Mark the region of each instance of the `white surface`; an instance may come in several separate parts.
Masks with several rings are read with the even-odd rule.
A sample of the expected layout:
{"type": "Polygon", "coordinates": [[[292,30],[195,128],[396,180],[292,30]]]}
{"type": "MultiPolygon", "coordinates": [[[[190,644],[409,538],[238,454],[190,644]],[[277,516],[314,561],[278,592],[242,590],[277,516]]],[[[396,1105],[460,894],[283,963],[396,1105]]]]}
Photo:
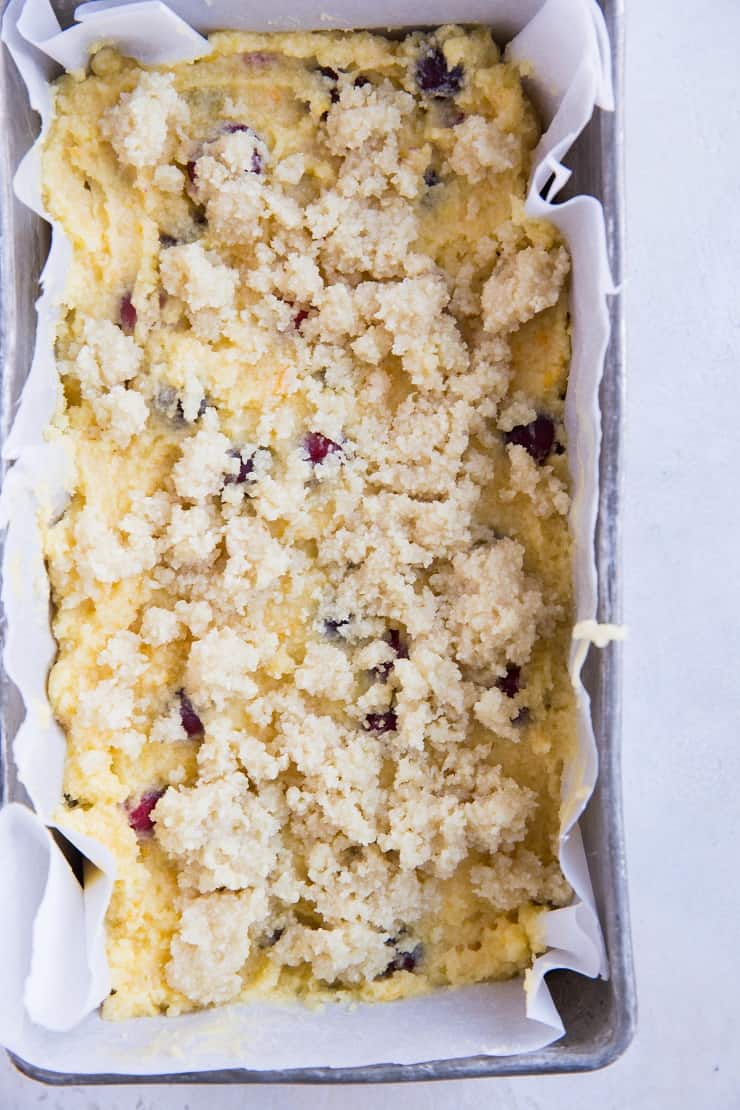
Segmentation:
{"type": "Polygon", "coordinates": [[[0,1074],[0,1107],[5,1110],[42,1106],[51,1110],[200,1110],[272,1109],[437,1110],[494,1106],[509,1110],[705,1110],[740,1110],[740,1029],[734,1000],[740,973],[737,939],[740,908],[736,855],[740,741],[737,737],[740,586],[737,570],[740,529],[736,512],[740,449],[740,226],[735,207],[740,186],[740,112],[736,78],[740,12],[736,0],[713,0],[714,39],[701,35],[700,3],[653,0],[629,5],[627,84],[629,272],[628,276],[629,368],[626,511],[626,605],[631,637],[627,646],[624,733],[627,830],[640,1007],[638,1036],[624,1058],[605,1072],[590,1075],[379,1089],[208,1089],[46,1090],[14,1075],[6,1064],[0,1074]]]}

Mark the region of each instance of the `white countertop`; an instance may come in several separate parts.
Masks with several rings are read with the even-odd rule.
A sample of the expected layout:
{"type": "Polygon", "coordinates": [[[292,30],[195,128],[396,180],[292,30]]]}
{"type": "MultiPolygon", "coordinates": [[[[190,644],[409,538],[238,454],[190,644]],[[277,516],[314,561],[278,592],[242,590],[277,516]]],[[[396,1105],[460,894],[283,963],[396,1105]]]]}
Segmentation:
{"type": "Polygon", "coordinates": [[[740,600],[738,494],[740,483],[740,221],[730,203],[740,201],[740,102],[737,77],[740,6],[736,0],[713,0],[713,39],[698,3],[652,0],[627,4],[628,350],[627,461],[625,550],[627,643],[624,726],[624,764],[629,866],[640,1013],[636,1040],[623,1058],[603,1073],[385,1088],[141,1088],[56,1090],[39,1086],[15,1074],[4,1057],[0,1062],[0,1110],[205,1110],[362,1108],[448,1110],[494,1105],[509,1110],[669,1110],[740,1109],[740,1024],[734,1002],[740,982],[740,885],[737,866],[740,766],[740,600]]]}

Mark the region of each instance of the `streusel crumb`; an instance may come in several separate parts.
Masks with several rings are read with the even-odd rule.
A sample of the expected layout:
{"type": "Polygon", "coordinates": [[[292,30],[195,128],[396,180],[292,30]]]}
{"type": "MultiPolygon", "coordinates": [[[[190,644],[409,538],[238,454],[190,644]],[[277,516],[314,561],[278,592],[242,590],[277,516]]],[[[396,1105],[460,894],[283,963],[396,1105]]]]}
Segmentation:
{"type": "Polygon", "coordinates": [[[72,240],[73,257],[55,341],[64,398],[50,430],[74,449],[77,482],[64,515],[44,531],[59,652],[48,683],[52,705],[69,738],[62,821],[108,845],[118,872],[106,926],[113,990],[103,1009],[110,1018],[169,1013],[259,996],[394,999],[437,987],[513,976],[527,967],[540,947],[537,915],[571,896],[558,864],[560,778],[576,731],[567,657],[572,608],[567,450],[562,410],[569,362],[568,255],[553,226],[523,217],[525,189],[540,129],[515,67],[503,61],[487,30],[447,27],[395,40],[365,33],[215,34],[203,60],[148,69],[104,46],[92,56],[88,72],[60,78],[44,159],[45,203],[72,240]]]}

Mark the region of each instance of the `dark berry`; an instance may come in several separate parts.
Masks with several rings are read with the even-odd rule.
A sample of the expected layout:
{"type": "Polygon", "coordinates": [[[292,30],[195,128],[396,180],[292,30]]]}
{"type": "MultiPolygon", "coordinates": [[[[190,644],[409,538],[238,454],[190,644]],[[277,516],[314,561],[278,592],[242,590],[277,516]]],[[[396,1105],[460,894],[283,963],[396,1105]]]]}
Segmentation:
{"type": "Polygon", "coordinates": [[[121,299],[119,309],[119,317],[120,325],[125,332],[130,333],[134,331],[137,321],[137,311],[132,302],[131,295],[127,293],[121,299]]]}
{"type": "MultiPolygon", "coordinates": [[[[393,650],[397,658],[408,659],[408,649],[401,637],[399,629],[390,629],[386,635],[385,640],[393,650]]],[[[376,667],[374,672],[383,682],[387,680],[394,665],[394,661],[387,661],[376,667]]]]}
{"type": "Polygon", "coordinates": [[[163,789],[145,793],[137,804],[128,810],[128,824],[138,834],[150,833],[154,827],[154,820],[152,816],[152,812],[165,791],[163,789]]]}
{"type": "Polygon", "coordinates": [[[237,449],[233,449],[228,452],[230,457],[235,458],[239,460],[239,471],[235,474],[231,473],[226,475],[224,479],[224,484],[241,484],[246,482],[252,473],[254,468],[253,457],[244,459],[241,452],[237,449]]]}
{"type": "Polygon", "coordinates": [[[323,622],[324,631],[325,635],[331,638],[340,635],[340,630],[350,624],[350,618],[338,619],[326,618],[323,622]]]}
{"type": "Polygon", "coordinates": [[[315,465],[323,463],[329,454],[337,453],[341,453],[342,449],[340,445],[319,432],[310,432],[305,437],[303,446],[306,453],[306,457],[311,463],[315,465]]]}
{"type": "Polygon", "coordinates": [[[443,51],[437,46],[432,46],[426,50],[418,60],[416,68],[416,81],[421,91],[434,97],[445,98],[454,97],[460,90],[463,77],[463,66],[459,64],[449,68],[443,51]]]}
{"type": "MultiPolygon", "coordinates": [[[[231,134],[239,132],[247,133],[251,134],[254,138],[258,137],[252,128],[245,124],[231,122],[223,125],[221,129],[223,132],[231,134]]],[[[264,167],[262,157],[258,151],[254,150],[252,154],[251,163],[251,172],[258,174],[262,173],[264,167]]]]}
{"type": "Polygon", "coordinates": [[[186,163],[186,173],[189,180],[191,184],[195,184],[196,176],[196,164],[195,160],[191,160],[186,163]]]}
{"type": "Polygon", "coordinates": [[[527,425],[518,425],[505,434],[504,438],[506,443],[522,446],[541,465],[545,462],[553,447],[555,439],[555,431],[553,422],[548,416],[538,416],[534,421],[527,425]]]}
{"type": "Polygon", "coordinates": [[[355,88],[365,87],[372,84],[369,78],[362,75],[356,77],[353,83],[355,88]]]}
{"type": "Polygon", "coordinates": [[[189,738],[203,737],[204,731],[204,727],[188,696],[184,690],[181,689],[177,692],[180,704],[180,717],[182,726],[189,738]]]}
{"type": "Polygon", "coordinates": [[[273,63],[275,59],[275,55],[269,52],[257,51],[252,52],[246,52],[241,55],[244,64],[258,68],[263,68],[273,63]]]}
{"type": "MultiPolygon", "coordinates": [[[[414,972],[423,958],[423,946],[419,943],[410,951],[398,951],[382,973],[377,977],[382,979],[388,978],[398,971],[414,972]]],[[[395,945],[396,941],[392,939],[386,942],[389,946],[395,945]]]]}
{"type": "Polygon", "coordinates": [[[521,669],[519,665],[507,663],[506,675],[499,677],[496,681],[496,685],[507,697],[512,698],[516,696],[520,689],[521,669]]]}
{"type": "Polygon", "coordinates": [[[408,649],[401,637],[401,632],[397,629],[390,629],[385,638],[387,643],[391,646],[398,658],[408,659],[408,649]]]}
{"type": "Polygon", "coordinates": [[[299,309],[293,317],[293,324],[296,330],[300,330],[301,325],[308,316],[309,315],[308,310],[304,309],[299,309]]]}
{"type": "Polygon", "coordinates": [[[178,240],[167,233],[160,232],[159,239],[160,246],[167,248],[177,245],[178,240]]]}
{"type": "Polygon", "coordinates": [[[337,71],[330,67],[326,66],[319,66],[319,73],[333,83],[330,92],[330,99],[333,104],[339,102],[339,93],[336,87],[339,77],[337,71]]]}
{"type": "Polygon", "coordinates": [[[262,948],[268,948],[274,946],[281,938],[285,932],[284,928],[278,927],[260,940],[259,945],[262,948]]]}
{"type": "MultiPolygon", "coordinates": [[[[175,419],[180,423],[188,423],[185,417],[182,401],[178,398],[175,413],[175,419]]],[[[195,417],[194,422],[200,419],[205,413],[207,406],[207,402],[204,396],[199,403],[199,406],[195,417]]]]}
{"type": "Polygon", "coordinates": [[[382,734],[397,730],[397,716],[392,710],[382,713],[371,713],[367,715],[363,724],[363,728],[367,731],[382,734]]]}
{"type": "Polygon", "coordinates": [[[427,187],[431,188],[440,183],[440,178],[437,170],[432,167],[428,167],[424,173],[424,181],[427,187]]]}

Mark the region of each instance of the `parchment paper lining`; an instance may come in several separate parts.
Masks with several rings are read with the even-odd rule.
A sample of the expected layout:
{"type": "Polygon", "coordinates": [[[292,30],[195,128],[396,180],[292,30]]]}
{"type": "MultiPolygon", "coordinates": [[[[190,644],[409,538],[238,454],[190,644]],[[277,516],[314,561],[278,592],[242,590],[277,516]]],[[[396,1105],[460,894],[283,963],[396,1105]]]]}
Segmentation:
{"type": "MultiPolygon", "coordinates": [[[[104,1023],[96,1009],[109,987],[104,944],[104,917],[114,875],[113,860],[99,843],[66,833],[88,859],[84,894],[47,827],[61,796],[65,738],[53,719],[46,695],[46,677],[56,649],[49,629],[49,588],[42,556],[37,520],[63,511],[71,472],[62,447],[43,438],[56,407],[59,385],[53,357],[52,332],[71,250],[60,228],[54,226],[50,253],[43,273],[35,354],[4,455],[11,462],[0,504],[6,526],[2,600],[8,622],[3,665],[23,697],[27,715],[12,746],[19,773],[36,812],[14,803],[0,813],[0,887],[6,893],[0,917],[0,962],[5,990],[0,993],[0,1041],[30,1063],[59,1072],[146,1074],[234,1067],[267,1069],[397,1063],[532,1051],[558,1038],[564,1031],[544,980],[546,971],[563,966],[591,976],[607,974],[605,955],[577,821],[596,781],[597,759],[587,697],[579,676],[587,645],[573,642],[571,671],[578,698],[578,753],[564,776],[561,862],[577,896],[572,906],[545,915],[547,950],[523,981],[479,985],[388,1005],[328,1006],[319,1012],[269,1004],[240,1005],[178,1017],[104,1023]]],[[[560,228],[573,256],[572,312],[574,344],[566,413],[572,479],[577,622],[593,620],[596,609],[596,575],[593,553],[600,433],[598,389],[608,335],[607,295],[613,291],[607,263],[602,209],[594,198],[578,197],[555,207],[551,201],[569,175],[560,162],[596,107],[612,108],[608,43],[601,13],[593,0],[386,0],[336,0],[338,15],[316,0],[273,0],[267,20],[264,5],[241,0],[99,1],[78,8],[76,25],[62,33],[47,0],[10,0],[1,32],[27,85],[31,102],[42,118],[42,139],[50,116],[49,82],[60,68],[82,68],[91,45],[109,39],[148,64],[196,58],[207,51],[207,43],[192,27],[206,32],[221,27],[267,30],[304,28],[418,26],[452,22],[489,24],[512,58],[532,66],[529,88],[548,126],[539,145],[527,205],[529,214],[547,217],[560,228]]],[[[40,138],[23,161],[14,180],[17,196],[40,215],[40,138]]]]}

